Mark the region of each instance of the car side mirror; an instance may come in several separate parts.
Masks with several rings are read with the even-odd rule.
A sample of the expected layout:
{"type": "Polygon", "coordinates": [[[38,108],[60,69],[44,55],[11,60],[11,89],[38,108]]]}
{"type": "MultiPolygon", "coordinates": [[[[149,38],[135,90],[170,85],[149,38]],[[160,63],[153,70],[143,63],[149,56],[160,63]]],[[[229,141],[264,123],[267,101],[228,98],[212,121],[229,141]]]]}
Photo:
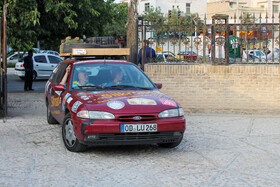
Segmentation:
{"type": "Polygon", "coordinates": [[[54,85],[54,90],[57,91],[64,91],[65,90],[65,86],[61,84],[57,84],[59,85],[54,85]]]}
{"type": "Polygon", "coordinates": [[[159,89],[163,88],[162,87],[162,83],[155,83],[156,87],[159,89]]]}

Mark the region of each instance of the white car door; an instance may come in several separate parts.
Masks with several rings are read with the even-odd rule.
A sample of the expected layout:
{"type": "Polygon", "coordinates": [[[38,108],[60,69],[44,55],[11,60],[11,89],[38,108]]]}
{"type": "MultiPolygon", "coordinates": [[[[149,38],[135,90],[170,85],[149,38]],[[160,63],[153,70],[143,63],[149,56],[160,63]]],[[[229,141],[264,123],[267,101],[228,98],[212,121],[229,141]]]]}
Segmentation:
{"type": "Polygon", "coordinates": [[[53,70],[57,65],[58,63],[62,61],[62,58],[58,57],[57,56],[48,54],[47,57],[49,62],[49,66],[51,70],[52,71],[50,71],[48,76],[50,76],[53,70]]]}
{"type": "Polygon", "coordinates": [[[33,56],[34,68],[34,69],[36,72],[38,77],[46,77],[50,75],[52,71],[51,66],[50,68],[50,64],[47,59],[45,54],[41,54],[39,55],[40,54],[33,56]]]}

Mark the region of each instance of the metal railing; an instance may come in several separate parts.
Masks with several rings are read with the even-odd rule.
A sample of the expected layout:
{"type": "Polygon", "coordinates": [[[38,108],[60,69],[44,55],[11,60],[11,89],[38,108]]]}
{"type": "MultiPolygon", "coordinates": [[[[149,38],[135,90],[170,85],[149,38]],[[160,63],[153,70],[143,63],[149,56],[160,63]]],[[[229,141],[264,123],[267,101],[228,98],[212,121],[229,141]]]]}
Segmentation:
{"type": "Polygon", "coordinates": [[[152,63],[175,64],[192,64],[196,63],[215,64],[279,64],[279,50],[280,42],[279,38],[280,24],[280,15],[276,18],[273,14],[270,18],[266,15],[261,15],[257,16],[247,13],[238,18],[235,16],[229,20],[229,15],[214,15],[211,21],[206,21],[206,14],[202,20],[199,16],[188,15],[190,16],[173,15],[166,18],[159,16],[154,16],[149,19],[138,16],[137,27],[138,52],[143,47],[142,54],[143,58],[138,64],[152,63]],[[149,46],[156,51],[156,58],[147,58],[147,56],[152,56],[152,50],[147,51],[144,43],[145,40],[149,41],[149,46]]]}

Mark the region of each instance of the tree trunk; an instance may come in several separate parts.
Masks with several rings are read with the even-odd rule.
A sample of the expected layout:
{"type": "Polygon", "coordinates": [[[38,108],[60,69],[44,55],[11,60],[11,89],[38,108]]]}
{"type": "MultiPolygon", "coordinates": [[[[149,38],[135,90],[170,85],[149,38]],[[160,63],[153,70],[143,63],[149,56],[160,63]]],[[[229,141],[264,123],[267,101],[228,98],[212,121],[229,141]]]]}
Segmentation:
{"type": "Polygon", "coordinates": [[[128,11],[128,15],[126,27],[127,27],[127,47],[130,48],[130,56],[128,57],[128,61],[130,61],[136,64],[137,64],[137,53],[138,55],[137,40],[138,40],[136,30],[137,30],[136,26],[137,12],[137,6],[138,0],[131,0],[129,4],[128,11]]]}

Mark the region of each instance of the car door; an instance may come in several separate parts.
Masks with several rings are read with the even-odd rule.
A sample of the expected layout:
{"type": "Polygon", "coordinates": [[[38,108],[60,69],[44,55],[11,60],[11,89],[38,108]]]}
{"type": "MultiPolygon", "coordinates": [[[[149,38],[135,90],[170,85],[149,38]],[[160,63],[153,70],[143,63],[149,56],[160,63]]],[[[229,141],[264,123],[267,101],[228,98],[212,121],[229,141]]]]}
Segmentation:
{"type": "Polygon", "coordinates": [[[46,57],[46,55],[42,54],[40,55],[33,56],[34,69],[36,72],[38,77],[49,77],[52,72],[53,69],[51,69],[50,64],[49,62],[48,64],[48,61],[46,57]]]}
{"type": "MultiPolygon", "coordinates": [[[[48,60],[49,64],[49,68],[52,70],[56,67],[58,63],[62,61],[62,59],[53,55],[47,55],[48,60]]],[[[52,72],[53,71],[50,71],[48,76],[50,76],[52,72]]]]}
{"type": "Polygon", "coordinates": [[[57,120],[61,122],[63,120],[64,116],[65,108],[64,109],[62,105],[64,105],[63,100],[67,92],[68,83],[68,79],[66,83],[65,90],[63,91],[58,91],[54,89],[54,85],[60,84],[60,82],[65,73],[66,69],[66,67],[69,65],[63,63],[58,70],[50,86],[49,90],[51,98],[50,101],[50,109],[53,115],[57,120]]]}

